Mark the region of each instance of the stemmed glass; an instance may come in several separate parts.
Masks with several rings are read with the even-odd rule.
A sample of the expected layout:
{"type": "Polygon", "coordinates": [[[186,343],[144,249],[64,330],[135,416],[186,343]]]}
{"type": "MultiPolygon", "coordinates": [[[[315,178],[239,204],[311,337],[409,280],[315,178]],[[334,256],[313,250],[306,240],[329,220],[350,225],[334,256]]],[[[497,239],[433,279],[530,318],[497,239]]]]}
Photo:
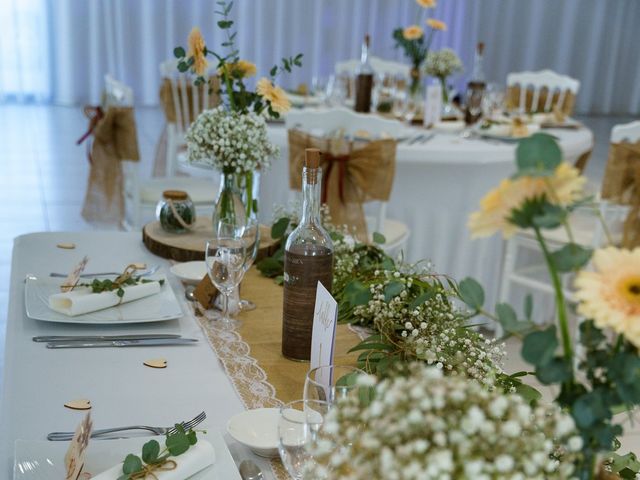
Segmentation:
{"type": "MultiPolygon", "coordinates": [[[[250,268],[256,259],[259,248],[260,238],[260,226],[258,220],[255,218],[249,218],[243,230],[243,240],[246,250],[246,260],[244,266],[244,272],[246,273],[250,268]]],[[[242,311],[250,311],[255,309],[256,305],[249,300],[241,299],[239,303],[240,309],[242,311]]]]}
{"type": "Polygon", "coordinates": [[[238,227],[232,224],[220,223],[214,234],[213,238],[206,243],[205,260],[208,274],[213,284],[223,296],[223,307],[219,320],[225,328],[235,328],[239,326],[240,322],[230,317],[228,309],[229,297],[233,291],[239,284],[245,272],[244,266],[247,256],[247,248],[243,239],[244,227],[238,227]]]}
{"type": "Polygon", "coordinates": [[[306,375],[304,387],[304,400],[319,400],[328,402],[332,404],[345,397],[351,392],[357,388],[356,381],[357,377],[366,373],[355,367],[349,366],[325,365],[310,370],[306,375]]]}
{"type": "Polygon", "coordinates": [[[316,440],[318,433],[331,406],[328,402],[313,400],[297,400],[283,406],[280,410],[280,417],[278,423],[279,452],[283,464],[290,475],[296,480],[302,479],[305,465],[314,459],[310,448],[316,440]]]}

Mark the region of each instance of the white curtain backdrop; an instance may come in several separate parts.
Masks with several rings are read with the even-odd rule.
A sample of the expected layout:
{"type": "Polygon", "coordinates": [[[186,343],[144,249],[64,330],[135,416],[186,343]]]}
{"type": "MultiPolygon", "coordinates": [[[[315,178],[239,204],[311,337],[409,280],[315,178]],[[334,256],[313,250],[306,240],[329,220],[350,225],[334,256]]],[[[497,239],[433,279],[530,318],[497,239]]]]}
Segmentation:
{"type": "MultiPolygon", "coordinates": [[[[110,73],[133,86],[139,105],[156,105],[159,85],[159,63],[169,57],[175,45],[184,45],[191,26],[200,25],[210,48],[218,49],[223,37],[216,27],[215,4],[214,0],[0,0],[0,100],[21,100],[33,98],[61,104],[79,104],[99,101],[104,73],[110,73]],[[10,19],[24,18],[20,23],[10,19]]],[[[449,31],[435,36],[434,48],[451,47],[459,53],[468,69],[453,80],[462,87],[470,70],[475,44],[480,40],[486,43],[486,68],[489,81],[503,84],[509,71],[549,68],[574,77],[583,82],[576,105],[579,113],[603,113],[640,114],[640,56],[636,53],[640,40],[640,0],[440,0],[433,16],[448,23],[449,31]]],[[[391,33],[394,28],[416,22],[420,9],[413,0],[236,0],[233,10],[241,56],[255,61],[263,74],[282,57],[300,52],[304,53],[303,68],[282,80],[290,87],[331,73],[336,61],[358,57],[364,33],[372,34],[374,55],[402,61],[402,53],[392,47],[391,33]]]]}

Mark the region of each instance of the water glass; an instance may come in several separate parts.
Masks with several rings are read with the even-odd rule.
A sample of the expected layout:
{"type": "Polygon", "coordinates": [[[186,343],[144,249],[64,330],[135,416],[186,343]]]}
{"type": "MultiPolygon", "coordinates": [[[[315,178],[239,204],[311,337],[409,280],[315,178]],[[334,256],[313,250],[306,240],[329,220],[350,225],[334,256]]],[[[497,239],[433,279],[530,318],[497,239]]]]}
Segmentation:
{"type": "MultiPolygon", "coordinates": [[[[245,273],[247,272],[255,261],[259,249],[260,237],[260,226],[258,220],[255,218],[249,218],[246,225],[243,230],[242,236],[246,251],[246,260],[244,266],[245,273]]],[[[239,303],[241,311],[250,311],[255,309],[256,305],[249,300],[241,299],[239,303]]]]}
{"type": "Polygon", "coordinates": [[[279,451],[282,462],[289,474],[296,480],[302,479],[304,469],[306,464],[313,461],[313,455],[310,449],[316,441],[318,433],[323,424],[325,416],[332,406],[327,402],[315,400],[297,400],[283,406],[280,410],[280,415],[278,423],[279,451]]]}
{"type": "Polygon", "coordinates": [[[306,374],[303,399],[308,400],[318,400],[325,401],[332,404],[348,395],[357,388],[356,380],[359,375],[364,375],[365,372],[355,367],[349,366],[327,365],[312,369],[306,374]]]}
{"type": "Polygon", "coordinates": [[[234,234],[234,229],[219,229],[219,233],[206,243],[205,262],[210,280],[223,296],[223,305],[222,312],[219,318],[225,328],[236,328],[240,323],[229,316],[228,301],[230,296],[237,287],[245,273],[244,266],[246,259],[246,246],[239,231],[234,234]]]}

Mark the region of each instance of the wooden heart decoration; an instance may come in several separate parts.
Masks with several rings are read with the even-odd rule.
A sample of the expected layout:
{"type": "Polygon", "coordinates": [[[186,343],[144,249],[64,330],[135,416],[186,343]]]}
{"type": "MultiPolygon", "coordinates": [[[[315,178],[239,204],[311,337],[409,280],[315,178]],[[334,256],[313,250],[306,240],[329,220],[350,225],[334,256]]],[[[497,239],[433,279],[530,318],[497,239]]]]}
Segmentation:
{"type": "Polygon", "coordinates": [[[160,358],[158,359],[153,359],[147,360],[143,362],[144,365],[149,367],[158,369],[162,369],[167,367],[167,363],[166,359],[160,358]]]}
{"type": "Polygon", "coordinates": [[[57,243],[57,248],[64,249],[75,249],[76,245],[73,243],[59,243],[58,245],[57,243]]]}
{"type": "Polygon", "coordinates": [[[73,400],[64,404],[64,407],[75,410],[88,410],[92,408],[90,400],[86,399],[79,399],[77,400],[73,400]]]}

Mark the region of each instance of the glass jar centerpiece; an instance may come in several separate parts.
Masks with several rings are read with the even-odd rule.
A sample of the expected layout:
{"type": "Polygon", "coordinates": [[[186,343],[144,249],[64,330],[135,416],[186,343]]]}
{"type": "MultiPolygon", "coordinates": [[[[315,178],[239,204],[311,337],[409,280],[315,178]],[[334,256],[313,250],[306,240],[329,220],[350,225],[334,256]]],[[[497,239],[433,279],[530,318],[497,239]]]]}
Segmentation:
{"type": "Polygon", "coordinates": [[[403,28],[397,28],[393,33],[396,48],[401,48],[411,63],[411,67],[409,75],[409,87],[406,102],[404,118],[411,122],[422,122],[424,111],[424,88],[422,76],[422,67],[427,57],[434,33],[438,31],[446,31],[447,26],[444,22],[428,17],[427,10],[436,7],[436,0],[415,0],[422,8],[417,23],[403,28]],[[420,25],[423,20],[427,27],[427,31],[420,25]]]}
{"type": "Polygon", "coordinates": [[[190,32],[187,50],[178,46],[173,52],[178,60],[177,67],[180,72],[191,71],[195,76],[194,85],[199,86],[209,82],[209,87],[221,96],[220,106],[201,112],[187,132],[188,162],[210,167],[221,172],[221,181],[213,217],[213,229],[221,222],[244,226],[249,218],[255,217],[258,210],[258,199],[253,197],[258,179],[256,172],[267,168],[271,159],[279,154],[279,149],[268,140],[266,118],[277,118],[290,109],[290,102],[284,90],[274,84],[275,77],[284,72],[290,72],[294,66],[301,66],[302,54],[283,59],[281,65],[276,65],[271,68],[268,76],[257,81],[255,90],[251,90],[246,83],[247,79],[257,74],[257,69],[254,64],[239,57],[239,52],[235,45],[234,21],[230,17],[232,2],[219,1],[216,12],[223,18],[216,23],[227,39],[223,44],[227,52],[214,52],[208,49],[200,31],[197,27],[190,32]],[[218,61],[215,70],[209,69],[207,55],[211,55],[218,61]]]}
{"type": "Polygon", "coordinates": [[[427,56],[425,68],[426,73],[439,81],[442,89],[442,112],[441,116],[443,120],[449,120],[460,117],[461,113],[451,102],[447,80],[450,76],[463,70],[463,66],[461,61],[457,54],[451,48],[445,48],[438,51],[429,52],[427,56]]]}
{"type": "Polygon", "coordinates": [[[186,192],[177,190],[168,190],[163,192],[163,198],[158,204],[156,210],[156,215],[161,225],[162,229],[170,233],[185,233],[191,230],[195,223],[196,217],[196,212],[195,207],[191,199],[186,192]]]}

